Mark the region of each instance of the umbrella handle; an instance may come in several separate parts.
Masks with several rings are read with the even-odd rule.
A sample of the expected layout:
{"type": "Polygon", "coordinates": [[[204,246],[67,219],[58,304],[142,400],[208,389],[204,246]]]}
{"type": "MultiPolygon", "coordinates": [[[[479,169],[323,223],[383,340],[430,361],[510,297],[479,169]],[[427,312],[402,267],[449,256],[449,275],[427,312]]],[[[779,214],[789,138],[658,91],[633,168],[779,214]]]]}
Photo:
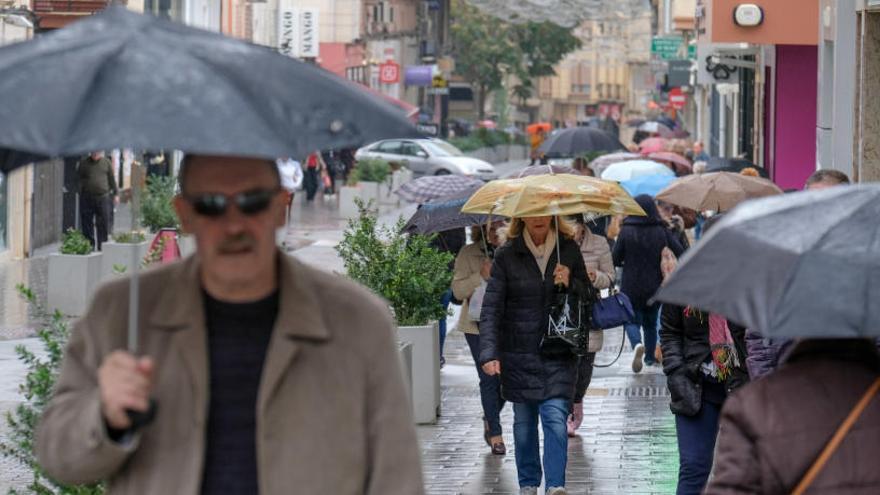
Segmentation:
{"type": "Polygon", "coordinates": [[[144,412],[126,409],[126,414],[131,422],[131,426],[129,427],[129,431],[134,432],[150,424],[155,418],[158,408],[158,403],[154,398],[150,398],[148,410],[144,412]]]}

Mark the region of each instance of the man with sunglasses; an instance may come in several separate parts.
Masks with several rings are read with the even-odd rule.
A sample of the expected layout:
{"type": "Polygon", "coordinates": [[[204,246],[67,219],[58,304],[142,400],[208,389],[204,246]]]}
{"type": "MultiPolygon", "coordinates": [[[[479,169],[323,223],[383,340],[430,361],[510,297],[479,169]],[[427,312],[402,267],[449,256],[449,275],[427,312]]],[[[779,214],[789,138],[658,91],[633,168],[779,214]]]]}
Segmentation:
{"type": "Polygon", "coordinates": [[[181,192],[174,202],[184,230],[195,234],[198,254],[183,261],[145,273],[140,283],[140,357],[124,352],[127,317],[128,281],[116,281],[99,289],[90,308],[73,330],[55,395],[47,408],[37,434],[37,454],[48,475],[63,483],[107,481],[110,492],[161,494],[243,494],[322,493],[345,494],[423,494],[418,446],[397,354],[393,323],[386,305],[368,291],[339,276],[315,270],[281,253],[275,245],[275,230],[285,225],[285,197],[274,161],[231,157],[188,156],[180,169],[181,192]],[[148,412],[155,401],[155,419],[144,427],[133,428],[130,412],[148,412]]]}

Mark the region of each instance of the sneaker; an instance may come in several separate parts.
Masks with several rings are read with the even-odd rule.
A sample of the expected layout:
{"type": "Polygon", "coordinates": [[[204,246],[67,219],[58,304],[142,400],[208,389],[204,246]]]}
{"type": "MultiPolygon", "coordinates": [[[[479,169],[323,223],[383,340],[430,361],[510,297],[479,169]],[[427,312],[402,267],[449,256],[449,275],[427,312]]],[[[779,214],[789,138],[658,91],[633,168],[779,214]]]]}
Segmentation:
{"type": "Polygon", "coordinates": [[[567,492],[568,493],[564,487],[549,487],[546,492],[546,495],[567,495],[567,492]]]}
{"type": "Polygon", "coordinates": [[[521,495],[537,495],[537,491],[538,487],[521,487],[519,493],[521,495]]]}
{"type": "Polygon", "coordinates": [[[642,371],[643,367],[643,359],[645,351],[644,344],[640,343],[635,346],[634,353],[632,364],[632,369],[634,373],[638,373],[642,371]]]}

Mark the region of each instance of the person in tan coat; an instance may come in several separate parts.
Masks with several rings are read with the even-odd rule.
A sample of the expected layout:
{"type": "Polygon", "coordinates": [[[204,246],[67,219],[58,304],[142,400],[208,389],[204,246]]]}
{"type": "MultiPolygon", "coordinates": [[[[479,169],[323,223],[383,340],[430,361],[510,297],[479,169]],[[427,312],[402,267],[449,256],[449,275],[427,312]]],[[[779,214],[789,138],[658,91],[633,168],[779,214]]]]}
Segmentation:
{"type": "Polygon", "coordinates": [[[308,493],[408,495],[424,493],[417,442],[407,394],[399,365],[394,327],[387,305],[369,292],[342,277],[318,271],[280,253],[275,244],[275,229],[284,225],[285,201],[273,161],[228,157],[187,156],[180,172],[182,194],[174,202],[184,229],[195,234],[198,253],[186,260],[142,274],[140,287],[138,357],[125,350],[129,286],[124,279],[100,287],[84,317],[73,328],[56,390],[38,426],[35,448],[40,464],[53,479],[71,484],[105,481],[109,493],[146,494],[273,494],[308,493]],[[147,412],[151,398],[158,404],[153,422],[135,429],[126,410],[147,412]]]}
{"type": "Polygon", "coordinates": [[[479,364],[480,344],[479,321],[472,319],[470,309],[470,300],[479,287],[488,281],[491,273],[492,260],[491,255],[500,244],[500,240],[497,230],[504,223],[498,222],[487,227],[472,227],[472,243],[462,248],[455,260],[452,288],[452,292],[456,298],[463,301],[457,328],[464,333],[478,372],[481,400],[484,417],[484,439],[494,455],[506,455],[506,447],[503,440],[500,414],[505,402],[501,395],[499,377],[485,374],[479,364]]]}

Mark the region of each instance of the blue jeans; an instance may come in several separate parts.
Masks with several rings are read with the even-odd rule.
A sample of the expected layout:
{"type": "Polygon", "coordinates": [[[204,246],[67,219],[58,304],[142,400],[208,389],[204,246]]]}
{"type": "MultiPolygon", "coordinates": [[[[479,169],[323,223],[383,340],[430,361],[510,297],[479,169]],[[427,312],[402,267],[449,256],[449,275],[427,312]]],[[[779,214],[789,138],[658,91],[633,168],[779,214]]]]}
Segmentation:
{"type": "MultiPolygon", "coordinates": [[[[444,351],[444,347],[447,331],[447,319],[445,316],[439,320],[438,329],[439,327],[439,348],[440,362],[445,364],[444,351]]],[[[442,296],[441,301],[444,311],[447,310],[451,302],[453,295],[452,290],[448,289],[442,296]]]]}
{"type": "Polygon", "coordinates": [[[501,385],[499,375],[491,376],[484,373],[479,363],[480,345],[480,335],[476,334],[464,334],[478,371],[480,393],[484,419],[487,423],[489,428],[489,434],[492,436],[498,436],[502,435],[502,429],[500,419],[500,414],[505,402],[501,395],[501,385]]]}
{"type": "Polygon", "coordinates": [[[634,309],[634,317],[633,322],[624,325],[624,329],[633,348],[642,341],[641,335],[643,329],[644,333],[645,356],[644,360],[646,364],[653,364],[655,361],[654,355],[658,336],[659,303],[651,306],[646,309],[634,309]]]}
{"type": "Polygon", "coordinates": [[[677,495],[699,495],[705,487],[712,468],[716,438],[718,433],[721,405],[711,403],[704,400],[700,412],[695,416],[675,415],[675,420],[680,460],[677,495]]]}
{"type": "Polygon", "coordinates": [[[540,402],[522,403],[514,403],[514,427],[515,457],[520,487],[537,487],[541,485],[542,469],[540,454],[538,427],[539,416],[543,427],[544,437],[544,446],[543,467],[547,487],[564,487],[567,461],[567,449],[568,441],[566,422],[570,409],[570,399],[555,398],[540,402]]]}

